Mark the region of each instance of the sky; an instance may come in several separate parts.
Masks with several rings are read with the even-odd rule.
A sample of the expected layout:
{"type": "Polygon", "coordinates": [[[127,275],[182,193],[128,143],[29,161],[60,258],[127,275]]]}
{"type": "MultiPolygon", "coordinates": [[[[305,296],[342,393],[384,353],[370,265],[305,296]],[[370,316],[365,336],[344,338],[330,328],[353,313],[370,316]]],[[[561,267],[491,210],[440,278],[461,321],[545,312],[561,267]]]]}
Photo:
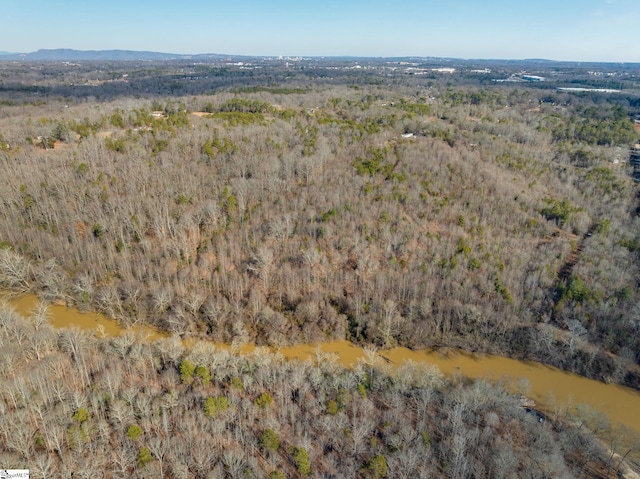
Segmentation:
{"type": "Polygon", "coordinates": [[[395,0],[297,0],[153,0],[0,0],[0,51],[27,53],[41,49],[68,48],[83,50],[125,49],[187,54],[208,53],[275,56],[427,56],[478,59],[520,59],[535,58],[582,61],[640,62],[640,0],[395,0]]]}

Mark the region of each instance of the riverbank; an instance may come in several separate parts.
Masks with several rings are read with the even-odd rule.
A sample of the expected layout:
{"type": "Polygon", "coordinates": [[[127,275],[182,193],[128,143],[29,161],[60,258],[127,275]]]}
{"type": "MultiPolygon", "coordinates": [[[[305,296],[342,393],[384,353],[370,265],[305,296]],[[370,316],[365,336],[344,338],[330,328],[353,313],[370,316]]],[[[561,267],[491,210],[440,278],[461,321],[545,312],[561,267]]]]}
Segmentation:
{"type": "MultiPolygon", "coordinates": [[[[541,409],[551,413],[559,413],[573,409],[577,405],[585,404],[607,416],[613,424],[621,424],[640,433],[640,392],[614,384],[607,384],[562,371],[556,368],[529,361],[521,361],[498,356],[469,354],[459,351],[440,352],[431,350],[415,351],[400,347],[377,351],[364,349],[346,341],[334,341],[312,345],[301,345],[276,349],[268,348],[273,352],[277,352],[289,359],[305,360],[314,358],[320,353],[332,355],[337,363],[350,368],[360,361],[377,361],[394,369],[407,361],[426,363],[436,366],[445,374],[451,376],[459,375],[474,379],[483,378],[510,383],[536,402],[541,409]]],[[[94,331],[97,336],[114,337],[129,331],[150,341],[167,335],[147,326],[137,325],[126,331],[117,322],[97,313],[83,313],[74,308],[51,304],[48,308],[48,320],[54,328],[67,328],[74,327],[88,331],[94,331]]],[[[22,315],[28,316],[39,300],[35,295],[28,294],[9,299],[9,303],[22,315]]],[[[243,345],[242,352],[249,353],[256,348],[251,345],[243,345]]],[[[218,348],[229,349],[230,345],[216,344],[218,348]]]]}

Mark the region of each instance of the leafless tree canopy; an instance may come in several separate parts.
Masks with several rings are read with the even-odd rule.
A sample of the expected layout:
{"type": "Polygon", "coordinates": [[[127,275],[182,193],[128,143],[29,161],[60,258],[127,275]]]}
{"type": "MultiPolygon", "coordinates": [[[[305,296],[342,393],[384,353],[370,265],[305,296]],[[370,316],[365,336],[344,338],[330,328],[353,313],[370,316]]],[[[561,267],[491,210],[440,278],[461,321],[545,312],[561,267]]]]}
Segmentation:
{"type": "Polygon", "coordinates": [[[526,470],[529,477],[582,477],[594,470],[619,470],[623,453],[636,458],[638,444],[612,430],[602,417],[585,408],[569,415],[562,411],[542,425],[534,414],[527,414],[519,400],[496,383],[447,380],[433,367],[408,363],[390,375],[386,365],[373,356],[350,371],[321,356],[308,362],[289,362],[278,356],[262,352],[243,357],[203,344],[187,352],[176,337],[150,343],[123,338],[101,339],[75,331],[55,331],[49,327],[35,329],[35,325],[6,307],[0,311],[0,361],[1,407],[0,436],[0,461],[6,468],[28,468],[35,478],[98,477],[200,478],[217,477],[476,477],[481,478],[518,477],[526,470]],[[612,438],[609,453],[593,435],[612,438]],[[28,339],[18,338],[20,327],[28,339]]]}
{"type": "MultiPolygon", "coordinates": [[[[276,345],[333,338],[390,346],[452,346],[534,358],[603,380],[640,384],[639,375],[626,367],[638,361],[640,324],[634,316],[638,303],[638,228],[636,188],[626,164],[629,146],[637,137],[630,117],[639,106],[632,98],[605,96],[606,100],[531,88],[447,86],[442,82],[396,75],[394,84],[329,85],[319,81],[289,88],[222,89],[211,95],[147,99],[129,97],[80,103],[58,98],[2,105],[0,160],[6,178],[0,185],[0,285],[7,289],[35,291],[46,300],[61,300],[89,309],[97,309],[128,324],[143,322],[173,332],[229,342],[237,340],[276,345]],[[52,147],[44,150],[38,138],[52,138],[52,147]]],[[[37,69],[16,74],[38,86],[37,69]]]]}
{"type": "MultiPolygon", "coordinates": [[[[149,346],[129,336],[101,342],[77,331],[51,331],[43,305],[25,322],[7,307],[2,307],[0,466],[28,465],[41,477],[297,477],[516,477],[569,477],[596,468],[602,452],[582,428],[541,428],[501,389],[484,383],[430,382],[408,369],[395,377],[372,367],[346,371],[329,364],[290,364],[271,357],[242,358],[213,350],[186,351],[179,338],[192,337],[237,344],[276,345],[344,338],[375,347],[456,347],[542,361],[601,380],[640,387],[639,207],[640,151],[634,120],[640,113],[637,81],[624,67],[613,77],[626,91],[620,95],[558,92],[553,87],[567,80],[605,87],[611,79],[580,68],[552,70],[558,79],[540,85],[490,82],[479,72],[443,76],[430,70],[378,62],[362,66],[339,60],[252,68],[187,63],[87,65],[1,63],[0,69],[0,289],[38,294],[41,299],[103,312],[126,325],[151,324],[175,336],[149,346]]],[[[500,64],[495,72],[517,80],[516,67],[500,64]]],[[[611,473],[617,466],[613,455],[600,466],[611,473]]]]}

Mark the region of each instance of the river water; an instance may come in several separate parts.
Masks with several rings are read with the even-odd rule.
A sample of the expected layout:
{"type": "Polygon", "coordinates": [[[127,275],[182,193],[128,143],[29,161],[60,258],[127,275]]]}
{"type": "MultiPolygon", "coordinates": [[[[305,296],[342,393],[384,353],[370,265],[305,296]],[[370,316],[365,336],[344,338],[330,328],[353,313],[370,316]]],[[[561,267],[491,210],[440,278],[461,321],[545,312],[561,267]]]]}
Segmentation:
{"type": "MultiPolygon", "coordinates": [[[[397,366],[408,360],[436,365],[446,375],[463,375],[471,378],[512,379],[514,384],[526,383],[525,394],[536,402],[541,409],[551,411],[586,404],[609,417],[613,424],[620,423],[640,433],[640,392],[616,385],[602,383],[534,362],[520,361],[498,356],[484,355],[479,356],[456,352],[444,355],[432,350],[415,351],[400,347],[378,351],[378,356],[392,367],[397,366]]],[[[75,327],[95,332],[97,336],[114,337],[125,331],[117,322],[97,313],[82,313],[76,309],[63,306],[49,305],[50,323],[57,328],[75,327]]],[[[320,352],[334,354],[338,363],[348,367],[355,365],[360,359],[365,359],[366,351],[344,340],[313,345],[302,345],[282,348],[278,350],[284,357],[291,359],[303,359],[313,358],[320,352]]],[[[22,315],[28,315],[38,300],[35,295],[24,295],[10,300],[10,304],[22,315]]],[[[164,336],[161,332],[145,326],[137,326],[130,330],[151,340],[164,336]]],[[[247,346],[242,351],[250,352],[253,347],[247,346]]],[[[218,347],[229,348],[225,344],[218,347]]]]}

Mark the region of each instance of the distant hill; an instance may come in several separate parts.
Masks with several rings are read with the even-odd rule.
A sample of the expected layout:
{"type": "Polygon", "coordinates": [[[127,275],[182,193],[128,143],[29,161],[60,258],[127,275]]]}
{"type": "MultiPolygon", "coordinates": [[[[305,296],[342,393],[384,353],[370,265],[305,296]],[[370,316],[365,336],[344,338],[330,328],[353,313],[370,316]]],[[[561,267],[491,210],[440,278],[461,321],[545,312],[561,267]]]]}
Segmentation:
{"type": "MultiPolygon", "coordinates": [[[[237,61],[247,61],[274,57],[270,56],[259,56],[209,53],[203,54],[179,54],[160,52],[124,50],[86,50],[64,49],[41,49],[35,52],[27,53],[16,53],[0,51],[0,60],[5,61],[61,62],[94,61],[166,61],[177,60],[216,61],[230,59],[237,61]]],[[[414,56],[398,57],[369,57],[347,56],[320,56],[304,58],[308,60],[362,61],[385,62],[391,61],[426,62],[444,63],[450,66],[463,65],[486,65],[511,67],[521,64],[523,68],[540,67],[571,67],[589,65],[604,67],[614,66],[619,69],[637,68],[640,64],[636,63],[617,63],[558,61],[543,59],[469,59],[438,57],[418,57],[414,56]]]]}
{"type": "MultiPolygon", "coordinates": [[[[41,49],[37,51],[29,53],[22,53],[0,52],[0,56],[2,60],[23,61],[50,61],[54,62],[67,61],[149,61],[182,60],[197,59],[206,60],[230,58],[230,55],[214,54],[200,54],[194,55],[144,51],[118,50],[85,50],[63,49],[41,49]]],[[[232,58],[242,58],[237,55],[233,55],[232,58]]]]}
{"type": "Polygon", "coordinates": [[[185,55],[165,53],[141,51],[117,50],[91,50],[55,49],[42,49],[31,53],[9,54],[4,57],[16,60],[35,61],[117,61],[150,60],[168,60],[190,58],[190,55],[185,55]]]}

